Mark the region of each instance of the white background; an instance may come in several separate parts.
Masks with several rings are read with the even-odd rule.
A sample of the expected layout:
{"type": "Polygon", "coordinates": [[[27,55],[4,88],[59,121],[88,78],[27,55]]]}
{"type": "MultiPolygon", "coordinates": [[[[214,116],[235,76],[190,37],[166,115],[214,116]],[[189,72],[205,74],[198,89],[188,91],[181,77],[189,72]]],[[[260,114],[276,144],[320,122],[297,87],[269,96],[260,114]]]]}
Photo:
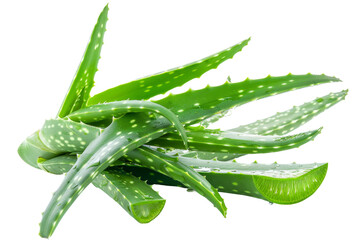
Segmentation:
{"type": "MultiPolygon", "coordinates": [[[[228,215],[226,219],[205,199],[194,192],[190,193],[183,189],[154,186],[167,201],[164,209],[157,219],[148,224],[139,224],[111,199],[90,185],[71,207],[57,228],[52,239],[196,239],[330,239],[359,239],[359,183],[360,167],[358,153],[359,148],[360,44],[359,24],[360,16],[356,1],[220,1],[153,1],[110,1],[109,20],[94,92],[98,92],[121,83],[196,60],[226,48],[251,36],[252,40],[244,50],[218,68],[187,84],[185,88],[174,90],[179,93],[189,87],[200,88],[207,84],[218,85],[230,75],[233,81],[241,81],[247,77],[260,78],[269,75],[301,74],[308,73],[334,75],[342,79],[343,83],[328,84],[281,95],[258,101],[236,109],[230,118],[222,121],[220,125],[227,128],[271,115],[332,91],[349,90],[349,95],[345,100],[302,127],[299,131],[309,130],[324,126],[323,132],[315,140],[299,148],[280,153],[246,156],[240,160],[250,162],[256,160],[263,163],[314,162],[329,162],[329,170],[324,182],[315,194],[303,202],[291,206],[271,205],[264,201],[238,195],[222,194],[228,208],[228,215]]],[[[31,1],[0,1],[0,68],[1,144],[0,239],[40,239],[38,235],[41,214],[63,177],[51,175],[33,168],[22,162],[16,151],[22,140],[42,125],[44,120],[55,116],[76,70],[96,20],[106,1],[31,1]]]]}

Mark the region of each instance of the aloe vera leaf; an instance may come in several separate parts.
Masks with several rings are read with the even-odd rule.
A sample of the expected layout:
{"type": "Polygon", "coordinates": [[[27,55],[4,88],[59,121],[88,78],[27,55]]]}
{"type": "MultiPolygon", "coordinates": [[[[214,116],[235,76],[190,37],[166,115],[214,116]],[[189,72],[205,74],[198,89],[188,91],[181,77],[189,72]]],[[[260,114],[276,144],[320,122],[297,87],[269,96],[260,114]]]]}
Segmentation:
{"type": "MultiPolygon", "coordinates": [[[[102,172],[93,180],[93,185],[100,189],[113,199],[127,212],[136,220],[141,223],[148,223],[158,216],[165,204],[165,200],[147,184],[131,174],[124,171],[118,170],[116,172],[109,169],[102,172]]],[[[40,158],[37,163],[41,169],[54,174],[62,174],[68,172],[75,163],[78,158],[74,155],[62,155],[48,160],[40,158]]]]}
{"type": "MultiPolygon", "coordinates": [[[[176,115],[164,107],[158,104],[147,101],[131,100],[126,100],[124,101],[119,101],[94,105],[86,108],[80,109],[68,115],[71,120],[77,121],[81,121],[85,123],[89,123],[101,120],[110,119],[114,117],[119,117],[125,113],[134,112],[138,112],[151,111],[159,114],[167,118],[175,127],[178,131],[187,149],[187,137],[184,128],[179,120],[178,120],[176,115]]],[[[134,122],[133,128],[138,125],[134,122]]]]}
{"type": "Polygon", "coordinates": [[[299,106],[296,106],[286,111],[278,113],[270,117],[263,119],[257,121],[252,123],[240,126],[229,130],[230,131],[240,132],[244,133],[264,135],[281,135],[286,134],[291,131],[299,127],[312,119],[312,118],[341,101],[345,99],[348,91],[344,90],[342,91],[328,94],[328,95],[318,98],[310,102],[305,103],[299,106]]]}
{"type": "MultiPolygon", "coordinates": [[[[279,204],[294,204],[302,201],[311,196],[319,187],[323,181],[326,175],[328,163],[320,164],[272,164],[268,165],[258,164],[247,164],[233,163],[241,166],[235,166],[236,170],[232,169],[222,169],[218,167],[211,167],[195,168],[193,169],[206,178],[219,192],[223,192],[244,195],[260,199],[279,204]]],[[[186,187],[182,183],[150,169],[140,166],[122,165],[124,166],[112,167],[113,170],[120,169],[130,172],[150,184],[158,184],[162,185],[186,187]]],[[[216,162],[219,163],[230,163],[228,162],[216,162]]],[[[217,161],[209,161],[214,163],[217,161]]],[[[179,162],[184,162],[180,159],[179,162]]],[[[199,160],[205,162],[207,161],[199,160]]]]}
{"type": "Polygon", "coordinates": [[[154,96],[165,93],[174,88],[180,86],[193,79],[198,78],[207,71],[217,68],[222,62],[232,58],[235,54],[239,52],[247,45],[250,40],[250,38],[244,41],[217,53],[195,62],[159,73],[150,76],[117,86],[95,95],[88,100],[88,105],[93,105],[99,103],[109,102],[129,99],[132,100],[138,100],[149,99],[154,96]]]}
{"type": "Polygon", "coordinates": [[[299,202],[310,196],[318,189],[326,175],[328,163],[300,164],[260,164],[256,163],[248,164],[233,162],[207,161],[189,158],[179,158],[179,161],[193,168],[207,178],[212,183],[210,179],[214,178],[215,186],[221,191],[232,193],[238,193],[249,196],[261,198],[279,204],[291,204],[299,202]]]}
{"type": "Polygon", "coordinates": [[[32,167],[39,168],[36,161],[39,157],[48,158],[52,158],[54,157],[58,154],[49,148],[40,140],[39,135],[39,131],[37,131],[31,135],[24,140],[21,144],[18,149],[18,153],[21,158],[32,167]]]}
{"type": "Polygon", "coordinates": [[[103,129],[81,123],[75,122],[70,120],[58,119],[53,119],[49,120],[46,120],[44,124],[39,133],[39,137],[43,144],[53,151],[57,153],[74,152],[82,152],[89,144],[93,140],[100,135],[103,129]]]}
{"type": "Polygon", "coordinates": [[[330,77],[325,75],[314,75],[310,74],[302,75],[295,75],[289,74],[285,76],[275,77],[269,76],[263,79],[251,80],[247,79],[241,82],[235,83],[226,82],[222,85],[214,87],[207,86],[206,88],[198,90],[190,90],[184,93],[175,95],[170,95],[155,102],[169,109],[178,115],[180,121],[188,125],[201,121],[217,113],[258,99],[310,86],[331,82],[339,82],[340,80],[334,77],[330,77]]]}
{"type": "Polygon", "coordinates": [[[84,189],[92,182],[95,177],[117,159],[128,152],[160,136],[173,129],[173,128],[166,119],[152,119],[144,113],[130,113],[120,118],[114,120],[112,124],[103,131],[100,136],[96,137],[88,146],[81,155],[76,163],[70,170],[65,177],[62,183],[53,196],[47,208],[44,213],[40,226],[40,236],[45,237],[51,236],[57,225],[67,210],[84,189]],[[134,128],[131,126],[135,123],[139,125],[134,128]]]}
{"type": "Polygon", "coordinates": [[[204,178],[189,167],[179,162],[177,162],[177,158],[171,157],[165,154],[158,152],[146,147],[141,147],[126,154],[125,157],[126,159],[157,171],[165,175],[170,177],[175,180],[179,181],[186,186],[193,189],[213,203],[216,208],[222,213],[225,218],[226,215],[226,207],[224,201],[219,194],[215,188],[204,178]]]}
{"type": "Polygon", "coordinates": [[[100,56],[101,49],[103,44],[103,40],[104,34],[106,30],[106,24],[108,19],[107,15],[109,10],[108,5],[106,5],[100,15],[91,35],[90,41],[88,44],[82,60],[79,66],[75,76],[67,93],[58,113],[58,117],[63,117],[76,110],[81,108],[85,106],[90,96],[90,92],[94,84],[94,76],[97,71],[97,67],[100,56]]]}
{"type": "Polygon", "coordinates": [[[148,223],[157,217],[162,210],[165,204],[165,200],[155,191],[148,185],[137,177],[135,177],[129,173],[122,171],[118,171],[106,170],[99,174],[92,183],[106,193],[122,206],[134,219],[141,223],[148,223]]]}
{"type": "MultiPolygon", "coordinates": [[[[232,132],[222,131],[215,133],[211,131],[188,131],[187,134],[189,141],[189,149],[203,151],[213,152],[236,153],[246,154],[253,153],[264,153],[281,151],[301,146],[309,141],[314,139],[321,131],[321,127],[320,129],[287,136],[265,136],[251,135],[232,132]]],[[[175,134],[170,133],[149,142],[150,145],[159,146],[167,148],[175,148],[180,149],[182,148],[181,139],[175,134]]]]}

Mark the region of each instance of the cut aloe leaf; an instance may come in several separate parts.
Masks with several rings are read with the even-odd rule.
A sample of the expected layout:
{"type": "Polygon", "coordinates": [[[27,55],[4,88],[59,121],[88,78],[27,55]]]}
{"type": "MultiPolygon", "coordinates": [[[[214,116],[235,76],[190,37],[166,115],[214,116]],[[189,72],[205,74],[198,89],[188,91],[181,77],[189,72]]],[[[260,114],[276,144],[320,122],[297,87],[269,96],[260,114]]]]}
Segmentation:
{"type": "MultiPolygon", "coordinates": [[[[223,169],[218,167],[209,167],[197,168],[193,168],[199,173],[207,179],[218,191],[223,192],[244,195],[269,201],[270,202],[280,204],[294,204],[304,200],[312,195],[319,187],[323,181],[326,175],[328,164],[291,164],[285,165],[273,164],[269,165],[253,164],[247,164],[233,163],[241,166],[234,169],[223,169]]],[[[150,184],[155,184],[185,187],[182,183],[169,178],[150,169],[139,166],[120,166],[113,169],[120,168],[123,170],[128,171],[150,184]]],[[[222,163],[230,163],[228,162],[219,162],[222,163]]],[[[203,162],[207,161],[199,160],[203,162]]]]}
{"type": "Polygon", "coordinates": [[[67,93],[58,113],[58,117],[64,117],[70,113],[81,108],[85,106],[90,96],[90,92],[94,84],[94,76],[97,71],[97,67],[100,56],[101,49],[103,44],[103,40],[104,34],[106,30],[106,25],[108,18],[108,5],[106,5],[100,15],[92,33],[90,41],[86,49],[85,53],[76,73],[75,77],[71,84],[69,91],[67,93]]]}
{"type": "Polygon", "coordinates": [[[165,200],[147,184],[129,173],[122,171],[117,171],[107,170],[109,171],[104,171],[96,177],[92,183],[107,194],[117,202],[136,220],[141,223],[148,223],[157,217],[162,210],[165,204],[165,200]]]}
{"type": "MultiPolygon", "coordinates": [[[[114,200],[127,212],[136,220],[141,223],[147,223],[155,219],[164,207],[165,201],[162,197],[147,184],[129,173],[119,170],[115,172],[110,170],[105,170],[96,177],[92,183],[108,195],[114,200]]],[[[48,160],[44,159],[39,159],[38,164],[40,168],[50,173],[57,174],[62,174],[68,172],[76,162],[77,158],[75,155],[62,155],[48,160]]]]}
{"type": "Polygon", "coordinates": [[[125,157],[126,159],[159,172],[175,180],[182,182],[186,186],[194,190],[206,198],[213,203],[216,208],[226,217],[226,207],[224,201],[219,194],[216,189],[214,189],[208,181],[189,167],[183,164],[178,162],[177,158],[171,157],[165,154],[163,154],[145,147],[141,147],[126,154],[125,157]]]}
{"type": "Polygon", "coordinates": [[[296,106],[289,110],[282,112],[280,112],[270,117],[256,121],[256,122],[240,126],[229,130],[230,131],[240,132],[244,133],[264,135],[281,135],[286,134],[294,130],[312,119],[312,118],[341,101],[344,100],[347,94],[348,90],[344,90],[336,93],[331,93],[325,96],[316,99],[312,101],[299,106],[296,106]]]}
{"type": "MultiPolygon", "coordinates": [[[[266,136],[250,135],[233,132],[223,131],[216,132],[203,130],[204,131],[187,131],[186,135],[188,136],[189,142],[189,149],[203,151],[213,152],[236,153],[244,154],[255,153],[264,153],[280,151],[298,147],[312,140],[321,132],[321,128],[317,130],[286,136],[266,136]]],[[[175,134],[169,133],[150,142],[149,143],[150,145],[159,146],[166,148],[173,148],[182,149],[182,140],[175,134]]]]}
{"type": "Polygon", "coordinates": [[[193,168],[207,178],[211,183],[216,182],[215,186],[221,191],[232,193],[236,193],[264,199],[279,204],[293,204],[301,201],[312,195],[318,189],[326,175],[328,163],[320,164],[278,164],[276,163],[269,165],[253,163],[254,164],[246,164],[234,162],[205,161],[188,158],[179,158],[179,161],[193,168]]]}
{"type": "Polygon", "coordinates": [[[223,62],[233,57],[237,53],[241,51],[248,43],[251,39],[248,39],[227,49],[200,60],[183,66],[172,69],[146,77],[109,89],[90,98],[88,104],[91,105],[95,104],[129,99],[132,100],[138,100],[149,99],[154,96],[165,93],[170,90],[176,87],[181,86],[187,82],[195,78],[198,78],[206,72],[219,66],[223,62]]]}

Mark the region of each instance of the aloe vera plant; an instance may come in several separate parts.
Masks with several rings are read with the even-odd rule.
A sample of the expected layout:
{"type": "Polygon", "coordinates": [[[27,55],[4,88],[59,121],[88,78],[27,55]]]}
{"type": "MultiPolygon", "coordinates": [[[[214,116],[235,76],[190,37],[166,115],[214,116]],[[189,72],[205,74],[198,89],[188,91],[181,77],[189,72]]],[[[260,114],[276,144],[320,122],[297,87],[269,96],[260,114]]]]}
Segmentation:
{"type": "Polygon", "coordinates": [[[238,194],[249,196],[280,204],[291,204],[299,202],[312,195],[324,180],[328,167],[326,163],[302,164],[244,164],[234,160],[246,154],[268,153],[297,148],[313,139],[320,133],[322,128],[290,135],[286,135],[322,112],[345,98],[347,90],[327,95],[273,116],[229,130],[210,129],[208,125],[223,117],[231,109],[255,100],[319,84],[341,81],[334,77],[310,74],[300,75],[270,76],[260,79],[248,79],[238,82],[232,82],[228,79],[224,84],[214,87],[208,86],[199,90],[189,90],[180,94],[172,94],[155,101],[149,99],[186,83],[212,69],[216,68],[223,62],[231,58],[248,44],[249,39],[198,61],[120,85],[90,97],[104,36],[107,20],[108,6],[105,6],[98,19],[80,65],[55,119],[46,120],[42,128],[31,135],[20,145],[18,152],[21,158],[30,165],[53,174],[66,174],[62,183],[54,194],[44,213],[40,226],[40,236],[47,238],[51,236],[61,219],[76,199],[89,184],[93,184],[113,199],[138,222],[147,223],[156,218],[164,207],[165,201],[150,185],[155,184],[183,187],[194,190],[208,200],[226,217],[227,208],[219,192],[238,194]]]}

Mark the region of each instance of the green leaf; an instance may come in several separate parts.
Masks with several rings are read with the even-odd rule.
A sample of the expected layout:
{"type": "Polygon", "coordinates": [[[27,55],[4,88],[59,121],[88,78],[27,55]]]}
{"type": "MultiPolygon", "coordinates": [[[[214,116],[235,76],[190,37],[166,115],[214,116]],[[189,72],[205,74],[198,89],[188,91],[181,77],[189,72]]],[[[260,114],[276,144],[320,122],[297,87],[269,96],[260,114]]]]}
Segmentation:
{"type": "Polygon", "coordinates": [[[148,223],[157,217],[162,210],[165,204],[165,200],[155,191],[143,181],[127,172],[107,170],[99,174],[92,183],[106,193],[122,206],[134,219],[141,223],[148,223]]]}
{"type": "Polygon", "coordinates": [[[239,52],[247,45],[250,40],[250,38],[227,49],[200,60],[195,62],[159,73],[127,83],[118,86],[107,90],[94,96],[89,99],[88,105],[93,105],[93,104],[131,99],[132,100],[138,100],[149,99],[154,96],[165,93],[170,90],[176,87],[181,86],[187,82],[195,78],[199,78],[203,74],[208,71],[216,68],[223,62],[232,58],[235,54],[239,52]]]}
{"type": "MultiPolygon", "coordinates": [[[[187,139],[186,135],[185,130],[180,121],[178,120],[176,115],[164,107],[158,104],[147,101],[131,100],[127,100],[123,101],[115,101],[115,102],[99,104],[78,110],[68,115],[71,120],[77,121],[81,121],[85,123],[89,123],[94,122],[101,120],[111,119],[114,117],[119,117],[126,113],[133,112],[146,112],[150,111],[161,115],[167,118],[175,127],[178,131],[180,135],[183,140],[185,146],[187,149],[187,139]]],[[[138,124],[134,123],[131,128],[135,128],[138,124]]]]}
{"type": "MultiPolygon", "coordinates": [[[[189,149],[203,151],[212,152],[235,153],[245,154],[254,153],[264,153],[281,151],[298,147],[312,140],[321,132],[321,127],[320,129],[287,136],[264,136],[244,134],[234,132],[222,131],[217,132],[202,130],[204,131],[187,131],[186,135],[188,136],[189,142],[189,149]]],[[[177,134],[170,133],[149,142],[149,145],[159,146],[166,148],[173,148],[182,149],[182,141],[177,134]]]]}
{"type": "Polygon", "coordinates": [[[90,96],[90,92],[94,84],[94,76],[97,71],[97,67],[100,56],[101,49],[103,44],[103,40],[104,34],[106,30],[107,15],[109,9],[107,4],[100,15],[92,33],[91,38],[84,55],[82,60],[79,66],[75,77],[72,82],[69,90],[65,97],[58,113],[58,117],[64,117],[70,113],[81,108],[85,106],[90,96]]]}
{"type": "Polygon", "coordinates": [[[58,153],[75,152],[82,152],[94,139],[100,135],[103,130],[100,128],[94,127],[86,124],[75,122],[70,120],[58,119],[53,119],[49,120],[46,120],[44,124],[39,133],[40,139],[44,145],[45,145],[54,152],[58,153]]]}
{"type": "Polygon", "coordinates": [[[305,103],[302,105],[293,107],[293,108],[283,112],[280,112],[270,117],[263,119],[257,121],[252,123],[240,126],[229,130],[230,131],[240,132],[244,133],[264,135],[282,135],[294,130],[309,121],[314,117],[331,107],[337,103],[345,99],[348,91],[344,90],[336,93],[331,93],[325,96],[316,99],[310,102],[305,103]]]}
{"type": "MultiPolygon", "coordinates": [[[[114,200],[127,212],[136,220],[141,223],[147,223],[156,218],[163,208],[165,203],[165,200],[147,184],[129,173],[119,170],[115,172],[111,170],[104,170],[94,179],[93,184],[104,192],[114,200]]],[[[75,155],[62,155],[48,160],[44,159],[39,159],[38,164],[40,168],[50,173],[57,174],[62,174],[68,172],[76,162],[77,158],[75,155]]]]}
{"type": "Polygon", "coordinates": [[[224,201],[218,193],[216,189],[212,187],[210,183],[204,178],[189,167],[179,162],[177,162],[177,158],[171,157],[165,154],[163,154],[146,147],[141,147],[126,154],[125,158],[133,162],[149,168],[159,172],[171,178],[180,182],[186,186],[196,191],[203,196],[213,203],[216,208],[226,217],[226,207],[224,201]]]}
{"type": "MultiPolygon", "coordinates": [[[[272,164],[268,165],[262,164],[247,164],[228,162],[209,161],[199,160],[196,161],[192,160],[185,161],[181,157],[178,161],[189,166],[194,165],[194,170],[206,178],[218,191],[223,192],[243,195],[266,200],[273,203],[282,204],[294,204],[304,200],[312,195],[319,187],[323,181],[326,175],[328,164],[272,164]],[[224,167],[223,164],[230,164],[224,167]]],[[[162,185],[186,187],[182,183],[150,169],[139,166],[129,166],[125,165],[123,166],[114,167],[111,169],[121,169],[130,172],[150,184],[158,184],[162,185]]]]}
{"type": "Polygon", "coordinates": [[[170,95],[155,102],[169,109],[178,115],[180,121],[188,125],[190,125],[210,117],[219,112],[221,112],[240,105],[266,97],[302,88],[329,82],[339,82],[340,80],[334,77],[330,77],[325,75],[313,75],[309,74],[303,75],[295,75],[289,74],[285,76],[277,77],[269,76],[263,79],[251,80],[248,79],[244,81],[236,83],[232,83],[226,82],[222,85],[214,87],[207,86],[206,88],[194,91],[190,89],[190,90],[184,93],[175,95],[170,95]]]}

